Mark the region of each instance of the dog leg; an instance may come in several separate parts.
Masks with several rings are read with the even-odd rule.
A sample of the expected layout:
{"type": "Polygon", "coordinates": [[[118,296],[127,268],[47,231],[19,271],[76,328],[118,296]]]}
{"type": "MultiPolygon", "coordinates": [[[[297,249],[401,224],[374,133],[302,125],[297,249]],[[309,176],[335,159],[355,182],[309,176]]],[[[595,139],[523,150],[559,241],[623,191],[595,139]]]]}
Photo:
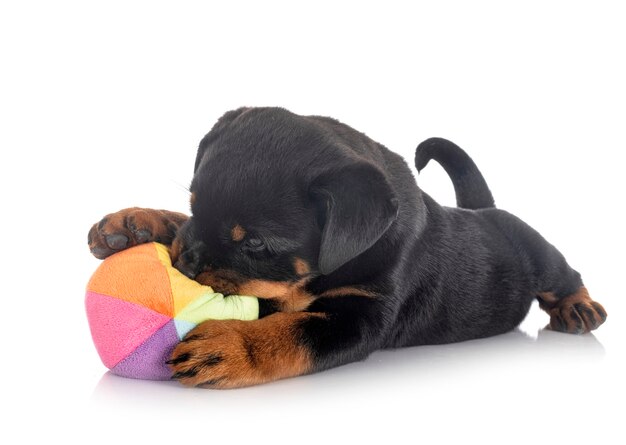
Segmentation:
{"type": "Polygon", "coordinates": [[[195,386],[219,388],[233,388],[257,384],[318,371],[363,359],[379,346],[377,339],[383,339],[384,323],[381,306],[376,301],[377,297],[349,296],[334,296],[316,300],[306,312],[276,313],[255,321],[225,320],[209,320],[195,327],[175,349],[169,362],[173,372],[173,378],[188,386],[195,386]]]}
{"type": "Polygon", "coordinates": [[[583,284],[580,274],[569,266],[563,255],[551,244],[547,241],[535,230],[518,218],[503,211],[488,211],[484,214],[491,222],[497,225],[510,241],[528,274],[532,281],[532,293],[539,301],[540,307],[550,315],[550,328],[557,331],[580,334],[596,329],[605,321],[607,314],[602,305],[592,300],[583,284]]]}

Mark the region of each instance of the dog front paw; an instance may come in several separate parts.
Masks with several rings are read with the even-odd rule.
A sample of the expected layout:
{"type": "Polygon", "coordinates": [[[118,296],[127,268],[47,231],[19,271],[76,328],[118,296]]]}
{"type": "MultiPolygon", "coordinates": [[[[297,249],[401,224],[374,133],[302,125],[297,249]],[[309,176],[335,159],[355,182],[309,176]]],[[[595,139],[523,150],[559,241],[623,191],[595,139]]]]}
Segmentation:
{"type": "Polygon", "coordinates": [[[92,254],[99,259],[103,259],[117,252],[138,244],[155,241],[170,245],[178,229],[188,217],[179,213],[160,210],[137,208],[129,208],[108,215],[92,226],[88,234],[88,243],[92,254]]]}
{"type": "Polygon", "coordinates": [[[210,320],[201,324],[191,331],[177,346],[172,354],[172,358],[167,363],[171,368],[173,372],[172,378],[178,380],[186,386],[193,386],[219,388],[231,388],[251,385],[263,381],[256,359],[257,349],[255,340],[245,335],[245,321],[231,320],[210,320]]]}
{"type": "Polygon", "coordinates": [[[172,378],[178,380],[185,385],[216,388],[233,388],[253,385],[307,373],[311,370],[313,363],[313,354],[302,338],[302,326],[307,320],[320,317],[320,314],[300,313],[275,313],[264,318],[252,321],[230,320],[209,320],[198,325],[176,346],[168,363],[173,371],[172,378]]]}

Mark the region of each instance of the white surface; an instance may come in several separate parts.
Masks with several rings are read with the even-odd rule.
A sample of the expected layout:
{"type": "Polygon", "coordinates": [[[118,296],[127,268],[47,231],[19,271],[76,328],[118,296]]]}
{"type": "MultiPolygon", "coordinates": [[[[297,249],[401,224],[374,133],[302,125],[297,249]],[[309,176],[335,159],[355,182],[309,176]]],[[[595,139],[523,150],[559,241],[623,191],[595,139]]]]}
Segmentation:
{"type": "MultiPolygon", "coordinates": [[[[304,8],[295,2],[240,4],[217,8],[194,3],[66,2],[22,2],[0,5],[0,120],[0,153],[4,246],[1,403],[4,414],[0,433],[7,443],[36,443],[76,439],[94,443],[191,443],[236,443],[244,439],[291,443],[331,443],[352,437],[351,443],[389,442],[574,443],[624,443],[624,254],[623,215],[626,81],[624,16],[618,2],[525,2],[514,8],[499,2],[432,2],[432,6],[409,7],[389,2],[375,6],[365,1],[346,7],[323,1],[304,8]],[[83,307],[84,285],[98,262],[89,256],[85,238],[90,225],[107,212],[134,205],[185,211],[196,145],[223,111],[242,105],[279,105],[304,114],[322,114],[337,117],[405,156],[410,164],[416,144],[430,136],[445,136],[468,150],[484,173],[500,207],[519,215],[557,246],[583,275],[592,295],[606,306],[610,319],[596,334],[579,337],[540,331],[548,318],[535,307],[520,331],[485,340],[376,353],[366,361],[322,373],[247,389],[229,391],[189,390],[173,384],[126,380],[105,374],[90,340],[83,307]]],[[[440,167],[430,164],[418,180],[423,189],[445,204],[453,204],[452,187],[440,167]]]]}

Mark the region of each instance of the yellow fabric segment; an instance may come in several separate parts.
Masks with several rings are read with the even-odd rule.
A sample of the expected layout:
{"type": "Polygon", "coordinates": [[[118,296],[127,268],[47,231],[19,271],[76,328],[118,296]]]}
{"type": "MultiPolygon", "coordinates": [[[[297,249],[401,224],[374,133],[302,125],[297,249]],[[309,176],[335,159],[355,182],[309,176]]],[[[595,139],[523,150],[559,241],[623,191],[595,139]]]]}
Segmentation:
{"type": "Polygon", "coordinates": [[[173,298],[174,312],[174,317],[178,319],[188,321],[196,324],[208,319],[230,319],[253,320],[258,318],[258,301],[257,297],[238,296],[234,295],[225,297],[221,294],[215,293],[211,287],[200,284],[188,278],[172,266],[170,254],[168,248],[161,244],[155,244],[159,260],[165,267],[169,276],[173,298]]]}
{"type": "Polygon", "coordinates": [[[172,266],[170,254],[168,248],[161,244],[155,244],[159,261],[164,265],[169,277],[172,295],[173,295],[174,317],[186,306],[192,301],[207,293],[213,293],[213,289],[208,286],[204,286],[195,281],[188,278],[172,266]]]}

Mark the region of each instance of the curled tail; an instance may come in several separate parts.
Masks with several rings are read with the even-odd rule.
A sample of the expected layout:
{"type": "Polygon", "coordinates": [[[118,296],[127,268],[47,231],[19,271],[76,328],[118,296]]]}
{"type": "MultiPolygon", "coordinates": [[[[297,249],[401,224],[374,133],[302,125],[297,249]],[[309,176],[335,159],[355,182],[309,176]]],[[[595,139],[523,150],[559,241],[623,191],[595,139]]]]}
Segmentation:
{"type": "Polygon", "coordinates": [[[415,164],[419,173],[428,163],[432,159],[438,162],[447,172],[453,183],[458,207],[469,209],[478,209],[495,207],[494,199],[484,178],[473,161],[466,152],[452,142],[442,138],[430,138],[421,143],[416,149],[415,164]]]}

